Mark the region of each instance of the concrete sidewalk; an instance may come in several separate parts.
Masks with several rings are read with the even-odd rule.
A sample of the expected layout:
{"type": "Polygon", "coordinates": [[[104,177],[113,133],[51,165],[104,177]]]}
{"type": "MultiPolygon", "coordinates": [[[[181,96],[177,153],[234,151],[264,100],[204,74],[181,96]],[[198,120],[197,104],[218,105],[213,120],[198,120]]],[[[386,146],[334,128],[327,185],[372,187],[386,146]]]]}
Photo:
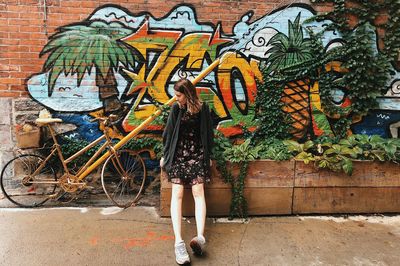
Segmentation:
{"type": "MultiPolygon", "coordinates": [[[[123,210],[113,207],[106,208],[52,208],[34,209],[0,208],[0,265],[175,265],[173,249],[173,236],[170,220],[166,218],[160,218],[154,207],[139,207],[123,210]]],[[[327,216],[309,216],[295,217],[258,217],[243,221],[208,218],[206,228],[206,235],[208,243],[206,256],[202,258],[192,256],[192,265],[400,265],[400,216],[351,216],[347,218],[338,218],[327,216]]],[[[184,240],[189,241],[196,231],[194,219],[190,218],[183,221],[184,240]]]]}

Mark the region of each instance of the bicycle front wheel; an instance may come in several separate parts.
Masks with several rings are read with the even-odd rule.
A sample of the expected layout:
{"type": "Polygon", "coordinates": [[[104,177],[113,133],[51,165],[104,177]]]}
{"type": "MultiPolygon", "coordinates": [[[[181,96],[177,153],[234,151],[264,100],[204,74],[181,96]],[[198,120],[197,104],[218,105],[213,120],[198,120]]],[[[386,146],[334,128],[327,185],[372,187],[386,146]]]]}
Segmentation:
{"type": "Polygon", "coordinates": [[[14,158],[7,163],[2,170],[0,179],[1,189],[7,199],[19,206],[24,207],[36,207],[41,205],[49,199],[49,196],[54,194],[57,186],[57,178],[54,170],[49,164],[42,165],[44,158],[40,156],[32,154],[24,154],[14,158]],[[43,167],[39,171],[35,172],[39,167],[43,167]]]}
{"type": "Polygon", "coordinates": [[[126,208],[131,206],[137,202],[144,187],[146,176],[146,168],[143,160],[140,155],[130,150],[119,150],[108,158],[104,164],[102,169],[101,178],[103,188],[108,198],[116,205],[122,208],[126,208]]]}

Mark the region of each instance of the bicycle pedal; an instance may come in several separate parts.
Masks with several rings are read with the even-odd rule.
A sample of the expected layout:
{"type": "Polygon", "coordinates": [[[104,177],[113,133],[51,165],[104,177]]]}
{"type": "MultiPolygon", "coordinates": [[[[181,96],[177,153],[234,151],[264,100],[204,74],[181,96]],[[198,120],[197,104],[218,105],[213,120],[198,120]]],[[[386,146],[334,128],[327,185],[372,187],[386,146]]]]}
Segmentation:
{"type": "Polygon", "coordinates": [[[56,199],[59,194],[60,193],[55,193],[50,195],[47,197],[50,199],[56,199]]]}

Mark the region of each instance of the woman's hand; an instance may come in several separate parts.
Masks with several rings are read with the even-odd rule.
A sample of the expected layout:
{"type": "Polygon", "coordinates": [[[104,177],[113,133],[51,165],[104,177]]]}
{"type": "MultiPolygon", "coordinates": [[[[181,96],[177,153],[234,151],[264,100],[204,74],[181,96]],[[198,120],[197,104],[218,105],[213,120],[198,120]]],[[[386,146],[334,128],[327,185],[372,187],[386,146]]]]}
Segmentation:
{"type": "Polygon", "coordinates": [[[160,167],[163,168],[165,163],[164,161],[164,157],[161,157],[160,163],[160,167]]]}

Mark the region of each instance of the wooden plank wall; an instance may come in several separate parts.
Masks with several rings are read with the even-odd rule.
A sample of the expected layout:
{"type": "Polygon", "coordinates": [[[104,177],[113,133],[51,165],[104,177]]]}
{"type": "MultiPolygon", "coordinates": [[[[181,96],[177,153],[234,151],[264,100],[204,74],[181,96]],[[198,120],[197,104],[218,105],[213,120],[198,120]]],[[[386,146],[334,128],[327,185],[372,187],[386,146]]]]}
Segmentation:
{"type": "MultiPolygon", "coordinates": [[[[250,162],[249,166],[248,175],[245,181],[245,188],[244,193],[248,203],[248,210],[250,215],[281,214],[292,214],[292,199],[294,180],[294,161],[286,162],[280,162],[265,160],[258,161],[250,162]]],[[[223,182],[222,178],[218,171],[213,166],[212,171],[212,182],[206,186],[205,193],[207,205],[207,216],[228,216],[229,212],[232,194],[230,185],[223,182]]],[[[161,197],[160,210],[161,216],[170,216],[170,210],[171,184],[169,183],[165,174],[161,174],[161,197]]],[[[183,216],[194,216],[194,203],[190,188],[186,188],[184,193],[183,206],[183,216]]],[[[227,165],[232,168],[233,174],[237,176],[239,169],[237,166],[227,165]]]]}
{"type": "MultiPolygon", "coordinates": [[[[248,202],[248,209],[249,215],[311,214],[346,213],[395,213],[400,212],[400,168],[397,164],[389,163],[355,161],[353,175],[349,176],[343,173],[338,173],[327,170],[316,169],[313,165],[307,165],[302,162],[290,161],[281,162],[265,160],[250,162],[244,193],[248,202]]],[[[207,185],[205,190],[208,216],[228,216],[231,200],[231,189],[229,184],[225,184],[217,170],[212,168],[212,183],[207,185]]],[[[170,216],[170,210],[171,185],[164,174],[161,174],[161,199],[160,210],[161,216],[170,216]]],[[[184,193],[183,216],[194,216],[194,204],[190,188],[186,188],[184,193]]],[[[228,165],[236,176],[239,171],[238,166],[228,165]]]]}
{"type": "Polygon", "coordinates": [[[317,169],[311,165],[306,165],[301,162],[296,162],[295,175],[295,185],[293,197],[293,214],[321,213],[381,213],[400,212],[400,166],[392,163],[354,161],[354,171],[351,176],[326,170],[317,169]]]}

